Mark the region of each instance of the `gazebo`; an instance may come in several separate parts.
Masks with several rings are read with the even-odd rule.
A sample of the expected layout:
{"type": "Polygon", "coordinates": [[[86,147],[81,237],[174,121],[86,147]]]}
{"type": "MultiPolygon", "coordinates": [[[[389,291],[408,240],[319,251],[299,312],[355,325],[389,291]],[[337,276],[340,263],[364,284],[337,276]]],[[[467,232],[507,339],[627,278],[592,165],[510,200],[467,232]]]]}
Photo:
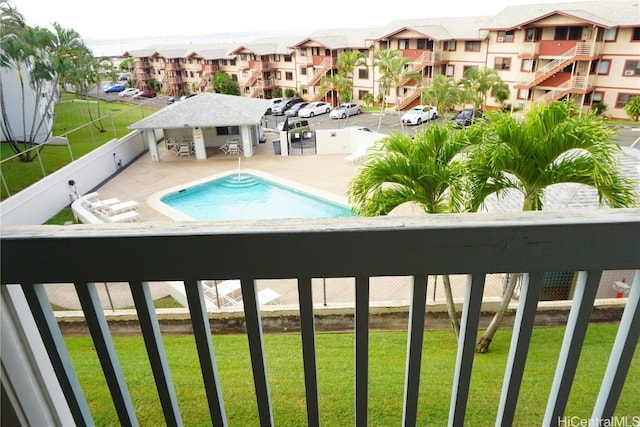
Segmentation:
{"type": "Polygon", "coordinates": [[[262,136],[261,127],[263,117],[270,104],[269,100],[211,93],[203,93],[170,105],[151,115],[129,126],[129,129],[142,131],[153,161],[160,161],[160,154],[157,143],[156,131],[161,130],[165,142],[172,141],[178,144],[187,144],[190,148],[188,155],[194,154],[197,160],[207,159],[207,148],[223,148],[231,141],[239,142],[244,157],[253,157],[253,147],[258,144],[262,136]]]}

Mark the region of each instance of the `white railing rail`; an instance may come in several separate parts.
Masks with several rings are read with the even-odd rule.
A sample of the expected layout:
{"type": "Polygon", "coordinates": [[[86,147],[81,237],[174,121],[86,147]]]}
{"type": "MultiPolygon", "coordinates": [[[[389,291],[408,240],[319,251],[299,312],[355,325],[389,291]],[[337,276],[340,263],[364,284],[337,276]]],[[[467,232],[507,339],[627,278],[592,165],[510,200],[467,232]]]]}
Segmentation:
{"type": "MultiPolygon", "coordinates": [[[[640,209],[606,209],[585,211],[431,215],[416,217],[393,217],[209,223],[179,223],[6,227],[1,234],[2,290],[3,316],[20,325],[35,321],[38,329],[24,331],[23,347],[2,346],[2,361],[39,351],[30,342],[43,342],[47,352],[33,359],[50,360],[67,402],[53,395],[47,400],[53,412],[70,412],[76,425],[94,425],[42,283],[74,283],[121,425],[137,425],[135,412],[95,288],[95,282],[129,282],[167,425],[183,425],[150,293],[150,281],[183,280],[213,426],[227,423],[201,281],[207,278],[240,279],[246,327],[254,376],[255,395],[261,426],[274,425],[256,284],[257,279],[297,278],[308,425],[321,425],[311,282],[313,277],[355,277],[355,425],[364,426],[368,424],[369,279],[378,276],[412,276],[402,425],[416,425],[418,419],[420,378],[427,293],[426,277],[437,274],[468,274],[449,414],[449,425],[464,425],[485,277],[494,272],[526,272],[522,287],[495,425],[513,425],[544,271],[579,271],[574,298],[542,425],[550,426],[563,415],[576,372],[600,277],[604,270],[639,270],[640,262],[636,236],[640,235],[640,209]],[[164,259],[172,253],[171,262],[149,262],[164,259]],[[25,301],[11,295],[23,291],[25,301]],[[34,269],[34,255],[40,255],[34,269]]],[[[607,419],[613,415],[640,335],[640,274],[636,271],[599,393],[593,404],[592,419],[607,419]]],[[[15,396],[14,407],[30,409],[23,416],[28,418],[40,410],[31,406],[31,394],[15,396]]],[[[3,371],[3,389],[23,380],[3,371]]],[[[39,369],[37,362],[23,357],[23,368],[39,369]]],[[[42,393],[45,388],[34,383],[30,387],[42,393]]]]}
{"type": "Polygon", "coordinates": [[[536,99],[536,101],[542,103],[546,103],[550,102],[554,100],[559,96],[569,91],[576,90],[586,90],[589,86],[591,79],[587,76],[573,76],[572,78],[565,82],[561,85],[551,90],[541,97],[536,99]]]}
{"type": "Polygon", "coordinates": [[[598,54],[600,47],[600,45],[594,42],[580,42],[550,62],[539,68],[533,73],[527,74],[520,77],[517,84],[522,85],[526,85],[543,77],[562,66],[568,61],[570,61],[577,57],[592,57],[598,54]]]}

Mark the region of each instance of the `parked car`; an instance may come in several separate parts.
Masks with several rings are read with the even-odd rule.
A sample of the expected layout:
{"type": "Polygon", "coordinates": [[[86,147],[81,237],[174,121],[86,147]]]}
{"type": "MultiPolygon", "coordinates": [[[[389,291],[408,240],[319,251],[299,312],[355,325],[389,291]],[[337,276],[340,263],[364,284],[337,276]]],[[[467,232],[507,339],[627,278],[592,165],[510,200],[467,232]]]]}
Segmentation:
{"type": "Polygon", "coordinates": [[[335,119],[343,119],[349,116],[361,114],[362,111],[361,106],[355,103],[342,103],[333,109],[330,113],[330,118],[335,119]]]}
{"type": "Polygon", "coordinates": [[[106,93],[118,93],[124,91],[125,89],[124,85],[118,84],[117,84],[109,86],[109,87],[103,91],[106,93]]]}
{"type": "Polygon", "coordinates": [[[171,96],[167,101],[169,103],[174,103],[180,101],[182,97],[181,95],[171,96]]]}
{"type": "Polygon", "coordinates": [[[416,125],[420,125],[424,122],[437,118],[438,113],[436,107],[429,105],[420,105],[412,108],[404,114],[401,118],[402,124],[416,125]]]}
{"type": "Polygon", "coordinates": [[[310,131],[310,127],[307,120],[298,120],[294,121],[287,122],[286,129],[284,125],[285,123],[284,121],[278,124],[277,129],[280,131],[287,131],[291,134],[299,134],[310,131]]]}
{"type": "Polygon", "coordinates": [[[135,88],[128,88],[119,93],[120,98],[121,97],[124,97],[133,96],[139,93],[140,91],[139,89],[135,88]]]}
{"type": "Polygon", "coordinates": [[[133,99],[148,98],[155,98],[157,95],[156,91],[152,90],[144,90],[133,96],[133,99]]]}
{"type": "Polygon", "coordinates": [[[277,104],[282,101],[283,101],[283,98],[272,98],[271,101],[270,105],[265,112],[265,116],[266,115],[272,114],[272,108],[277,104]]]}
{"type": "Polygon", "coordinates": [[[190,94],[182,95],[180,98],[180,100],[184,100],[188,99],[197,95],[198,94],[192,93],[190,94]]]}
{"type": "Polygon", "coordinates": [[[284,112],[285,115],[291,117],[296,117],[298,114],[299,110],[307,106],[309,102],[300,102],[293,105],[288,109],[284,112]]]}
{"type": "Polygon", "coordinates": [[[474,111],[474,108],[466,108],[456,114],[450,119],[455,127],[459,128],[469,126],[477,119],[482,118],[483,114],[482,111],[474,111]]]}
{"type": "Polygon", "coordinates": [[[294,97],[282,101],[276,104],[271,107],[272,114],[277,115],[284,115],[285,112],[295,104],[303,102],[302,98],[298,97],[294,97]]]}
{"type": "Polygon", "coordinates": [[[330,112],[331,108],[330,104],[323,102],[312,102],[303,108],[298,111],[298,116],[307,118],[309,117],[313,117],[317,115],[325,114],[330,112]]]}

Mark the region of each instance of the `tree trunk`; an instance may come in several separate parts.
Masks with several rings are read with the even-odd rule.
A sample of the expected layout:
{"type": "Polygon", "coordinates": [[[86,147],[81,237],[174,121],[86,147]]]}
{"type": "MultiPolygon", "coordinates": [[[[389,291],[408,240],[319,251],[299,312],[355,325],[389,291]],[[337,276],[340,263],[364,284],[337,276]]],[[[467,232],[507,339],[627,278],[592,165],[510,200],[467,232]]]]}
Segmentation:
{"type": "Polygon", "coordinates": [[[490,324],[478,341],[476,345],[476,353],[484,353],[488,352],[490,344],[496,332],[497,332],[511,300],[517,283],[521,275],[520,273],[513,273],[515,274],[510,274],[508,284],[503,296],[501,304],[498,310],[495,314],[490,324]]]}
{"type": "Polygon", "coordinates": [[[457,341],[459,338],[460,330],[460,326],[453,298],[450,280],[450,275],[443,275],[443,280],[444,288],[446,299],[447,309],[452,329],[453,330],[457,341]]]}

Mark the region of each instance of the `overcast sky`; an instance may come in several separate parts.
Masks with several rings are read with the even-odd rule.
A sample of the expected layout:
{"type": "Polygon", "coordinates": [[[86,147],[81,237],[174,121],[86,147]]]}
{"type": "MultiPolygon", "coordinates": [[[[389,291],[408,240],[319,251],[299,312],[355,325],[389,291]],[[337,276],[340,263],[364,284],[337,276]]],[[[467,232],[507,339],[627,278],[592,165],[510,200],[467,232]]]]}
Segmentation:
{"type": "MultiPolygon", "coordinates": [[[[51,27],[52,22],[58,22],[65,28],[76,30],[85,41],[96,38],[117,40],[149,37],[194,36],[210,34],[276,31],[282,34],[290,30],[295,36],[319,29],[381,27],[397,19],[495,15],[508,5],[556,3],[557,0],[430,0],[412,2],[381,2],[379,8],[370,0],[325,1],[311,2],[285,0],[269,1],[243,0],[236,3],[222,0],[158,1],[130,0],[107,2],[98,2],[83,0],[10,0],[24,16],[29,26],[51,27]]],[[[120,41],[114,49],[122,51],[129,47],[120,41]]],[[[97,55],[95,48],[87,42],[97,55]]]]}

